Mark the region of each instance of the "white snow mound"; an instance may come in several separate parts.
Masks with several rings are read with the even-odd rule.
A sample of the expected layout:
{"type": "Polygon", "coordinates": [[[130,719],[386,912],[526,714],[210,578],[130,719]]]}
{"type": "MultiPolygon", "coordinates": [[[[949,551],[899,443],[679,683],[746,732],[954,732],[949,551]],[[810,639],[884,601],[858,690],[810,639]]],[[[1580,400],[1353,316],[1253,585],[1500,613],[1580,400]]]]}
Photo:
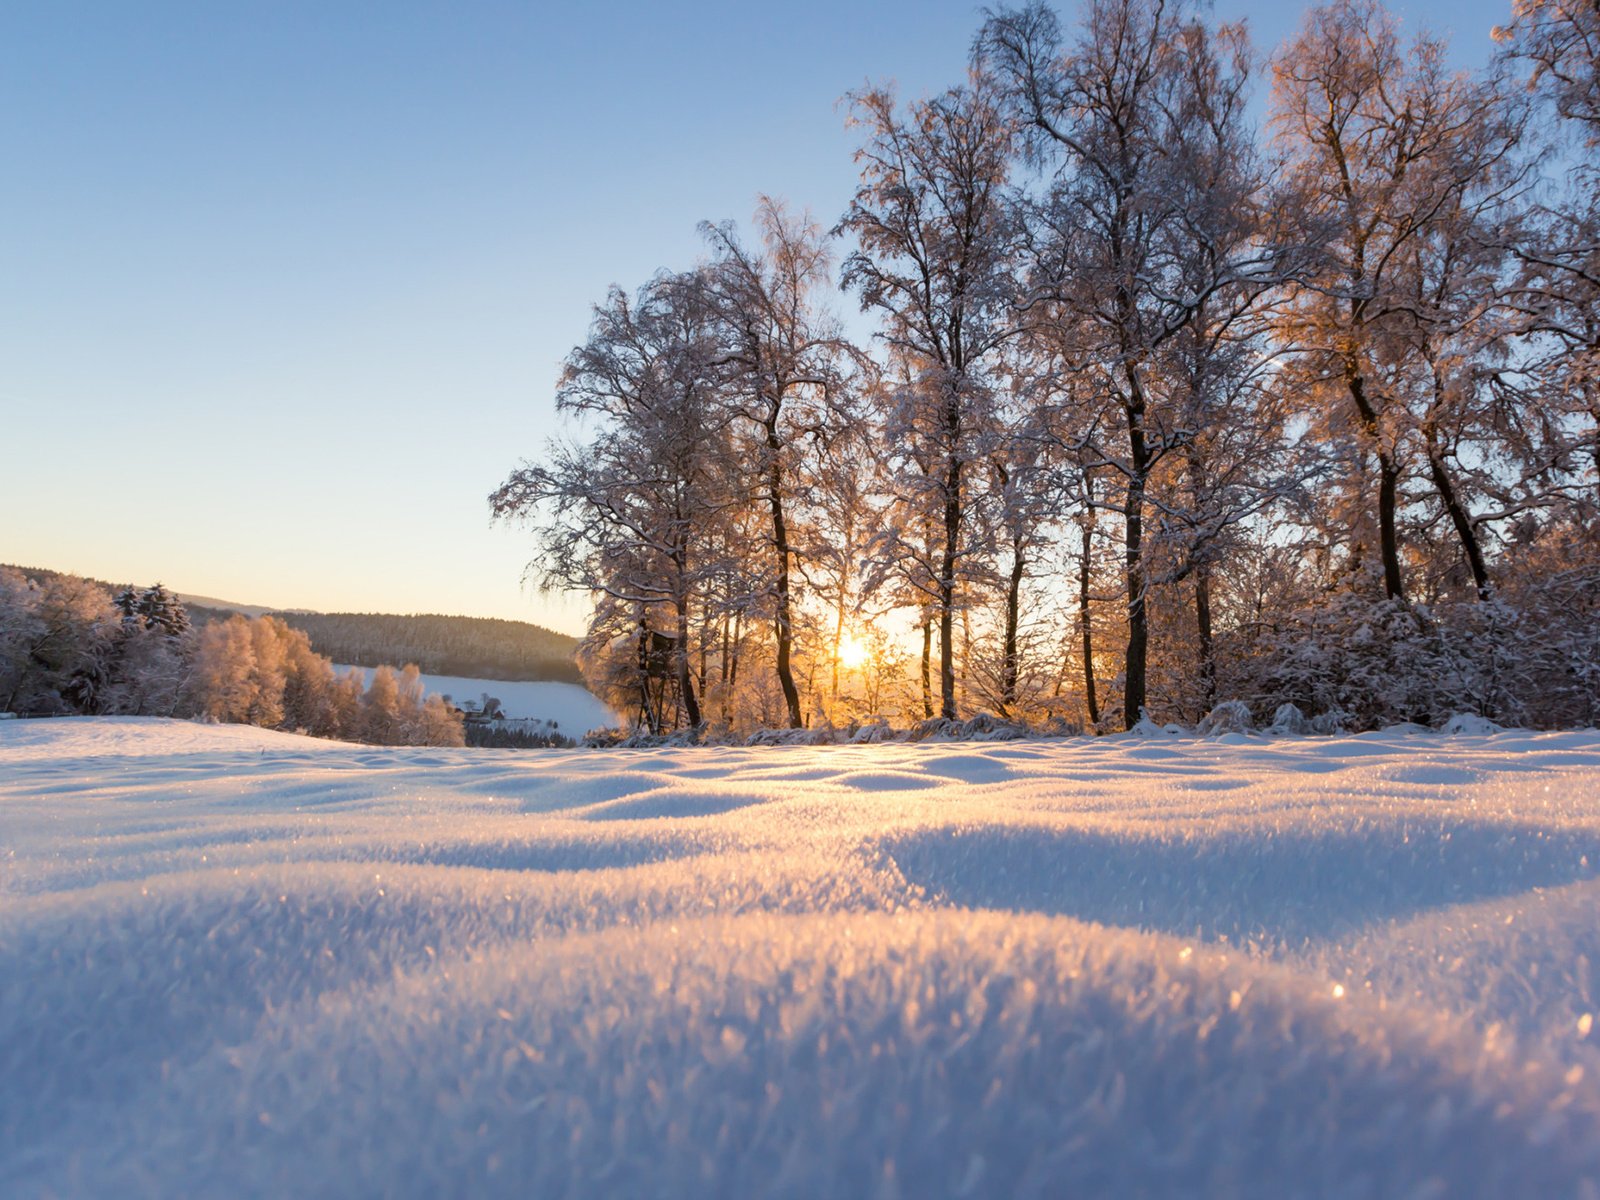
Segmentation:
{"type": "Polygon", "coordinates": [[[235,727],[88,718],[0,723],[0,1195],[42,1196],[974,1196],[1593,1195],[1600,1167],[1600,733],[1144,738],[525,753],[353,746],[235,727]]]}

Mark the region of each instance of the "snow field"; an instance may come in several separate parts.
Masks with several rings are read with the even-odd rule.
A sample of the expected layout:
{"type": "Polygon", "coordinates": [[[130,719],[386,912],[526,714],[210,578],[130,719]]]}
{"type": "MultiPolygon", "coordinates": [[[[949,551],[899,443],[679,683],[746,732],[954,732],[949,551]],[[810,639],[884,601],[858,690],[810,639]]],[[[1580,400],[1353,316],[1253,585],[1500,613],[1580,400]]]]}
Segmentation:
{"type": "Polygon", "coordinates": [[[1482,1195],[1594,1195],[1600,1167],[1600,734],[1023,742],[1019,743],[538,753],[358,747],[248,729],[160,721],[69,719],[0,726],[0,1192],[9,1195],[1482,1195]]]}
{"type": "MultiPolygon", "coordinates": [[[[484,694],[500,699],[506,717],[554,722],[561,733],[576,739],[593,729],[610,728],[619,724],[618,718],[604,703],[585,688],[576,684],[552,681],[510,681],[423,674],[421,678],[426,694],[448,695],[457,706],[468,701],[477,703],[484,694]]],[[[373,668],[336,666],[335,671],[359,670],[370,685],[373,668]]]]}

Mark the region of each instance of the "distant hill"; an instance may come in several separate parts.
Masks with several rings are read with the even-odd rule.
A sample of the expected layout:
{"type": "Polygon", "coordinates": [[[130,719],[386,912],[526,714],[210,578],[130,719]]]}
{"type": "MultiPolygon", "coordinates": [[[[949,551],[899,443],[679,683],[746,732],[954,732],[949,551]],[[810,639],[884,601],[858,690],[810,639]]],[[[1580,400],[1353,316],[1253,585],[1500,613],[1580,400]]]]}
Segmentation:
{"type": "MultiPolygon", "coordinates": [[[[429,614],[411,615],[385,614],[317,613],[304,610],[283,611],[178,592],[191,621],[197,626],[242,613],[249,616],[272,615],[309,635],[314,650],[338,663],[366,667],[414,663],[427,674],[513,681],[583,682],[572,658],[579,640],[530,623],[510,620],[429,614]]],[[[66,573],[39,568],[13,567],[28,578],[43,581],[66,573]]],[[[125,586],[91,579],[113,596],[125,586]]]]}
{"type": "Polygon", "coordinates": [[[315,650],[339,663],[361,666],[414,663],[426,674],[508,680],[582,681],[572,657],[579,640],[526,622],[432,614],[407,615],[280,612],[272,615],[307,633],[315,650]]]}
{"type": "Polygon", "coordinates": [[[76,575],[70,572],[64,572],[41,568],[25,567],[12,564],[0,564],[0,568],[16,571],[28,579],[41,584],[51,580],[81,578],[88,578],[88,582],[95,584],[104,589],[110,594],[114,595],[121,590],[121,586],[115,586],[104,581],[76,575]]]}
{"type": "MultiPolygon", "coordinates": [[[[209,612],[238,613],[252,617],[270,614],[281,615],[281,611],[268,606],[242,604],[217,598],[185,593],[176,593],[189,611],[198,608],[209,612]]],[[[289,610],[293,611],[310,611],[308,610],[289,610]]]]}
{"type": "MultiPolygon", "coordinates": [[[[194,624],[204,624],[211,620],[225,619],[237,612],[248,616],[258,616],[277,611],[269,607],[240,604],[215,598],[175,592],[194,624]]],[[[130,581],[116,583],[43,568],[17,566],[12,564],[0,564],[0,569],[14,570],[36,583],[65,578],[83,578],[114,596],[130,585],[142,588],[153,581],[142,580],[133,585],[130,581]]]]}

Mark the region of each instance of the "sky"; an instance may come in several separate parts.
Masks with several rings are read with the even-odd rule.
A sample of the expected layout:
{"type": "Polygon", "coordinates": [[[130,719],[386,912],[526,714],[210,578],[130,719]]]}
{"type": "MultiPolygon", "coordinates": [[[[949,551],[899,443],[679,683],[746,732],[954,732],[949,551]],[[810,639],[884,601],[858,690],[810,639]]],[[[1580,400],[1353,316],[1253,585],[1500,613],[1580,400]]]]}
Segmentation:
{"type": "MultiPolygon", "coordinates": [[[[552,402],[557,372],[611,284],[633,289],[661,268],[685,269],[701,255],[698,221],[747,218],[761,192],[783,197],[830,226],[844,210],[856,182],[843,93],[890,79],[910,98],[959,82],[981,6],[937,0],[821,0],[801,6],[722,3],[523,4],[262,0],[192,3],[52,2],[0,8],[0,560],[274,607],[501,616],[580,633],[588,605],[525,585],[527,533],[490,522],[486,495],[561,428],[552,402]]],[[[1464,66],[1487,59],[1490,27],[1509,16],[1505,0],[1393,4],[1408,26],[1448,33],[1464,66]]],[[[1260,0],[1218,0],[1218,18],[1248,17],[1259,45],[1270,49],[1292,33],[1301,9],[1260,0]]]]}

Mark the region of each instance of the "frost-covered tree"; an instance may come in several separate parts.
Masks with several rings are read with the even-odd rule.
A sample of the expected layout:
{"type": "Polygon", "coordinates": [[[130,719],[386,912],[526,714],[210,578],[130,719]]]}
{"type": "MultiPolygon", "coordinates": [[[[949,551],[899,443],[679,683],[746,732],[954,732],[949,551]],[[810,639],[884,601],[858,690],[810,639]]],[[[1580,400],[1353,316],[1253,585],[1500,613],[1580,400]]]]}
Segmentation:
{"type": "Polygon", "coordinates": [[[803,715],[793,667],[796,557],[807,541],[797,534],[798,493],[818,451],[847,420],[845,369],[849,350],[833,319],[818,307],[818,295],[829,281],[831,261],[820,229],[807,218],[790,215],[779,202],[762,196],[756,215],[761,250],[746,249],[731,223],[701,226],[715,256],[704,272],[705,295],[715,319],[720,342],[719,366],[723,405],[736,420],[735,462],[745,490],[767,512],[769,545],[760,557],[771,561],[770,598],[775,646],[775,670],[790,727],[801,727],[803,715]]]}
{"type": "Polygon", "coordinates": [[[209,624],[202,631],[194,679],[194,685],[200,713],[211,720],[224,723],[250,723],[251,711],[262,711],[258,701],[260,685],[255,673],[255,642],[247,617],[237,614],[227,620],[209,624]]]}
{"type": "MultiPolygon", "coordinates": [[[[313,651],[308,637],[301,630],[287,629],[283,635],[285,668],[282,707],[284,728],[323,736],[347,736],[346,732],[354,727],[339,694],[341,681],[336,677],[331,661],[313,651]]],[[[359,682],[361,674],[352,668],[348,673],[359,682]]]]}
{"type": "MultiPolygon", "coordinates": [[[[841,650],[851,624],[866,620],[866,576],[869,548],[882,522],[881,514],[888,500],[879,491],[878,464],[870,422],[864,413],[842,425],[817,449],[807,486],[809,518],[802,532],[801,570],[820,611],[827,613],[828,694],[825,709],[831,713],[840,699],[841,650]]],[[[869,384],[862,391],[870,396],[873,385],[869,384]]]]}
{"type": "MultiPolygon", "coordinates": [[[[697,273],[656,277],[634,299],[617,289],[595,311],[589,339],[568,358],[556,398],[559,411],[589,421],[593,432],[585,442],[551,442],[543,462],[522,465],[489,498],[495,518],[524,522],[534,530],[535,555],[529,568],[543,585],[587,592],[608,599],[606,626],[591,626],[590,642],[615,647],[633,662],[654,662],[649,647],[670,639],[675,705],[691,728],[703,720],[690,655],[696,605],[708,580],[718,571],[716,526],[740,498],[730,477],[732,462],[719,388],[722,350],[716,313],[697,273]],[[618,616],[632,625],[633,649],[616,645],[618,616]]],[[[638,674],[641,697],[650,685],[649,671],[638,674]]]]}
{"type": "Polygon", "coordinates": [[[1313,11],[1275,63],[1270,141],[1248,119],[1256,61],[1243,26],[1215,24],[1190,0],[1091,0],[1068,27],[1041,1],[986,14],[965,84],[909,106],[872,87],[850,96],[861,184],[835,233],[850,239],[841,279],[878,327],[871,356],[845,346],[815,299],[828,256],[814,228],[764,200],[749,243],[729,225],[706,226],[709,260],[604,303],[561,380],[559,402],[585,431],[517,471],[493,497],[496,514],[535,528],[534,573],[548,585],[589,590],[597,605],[580,657],[589,683],[656,733],[687,724],[719,737],[761,726],[861,716],[888,702],[902,719],[952,717],[965,708],[1130,727],[1144,714],[1190,720],[1232,699],[1323,706],[1324,724],[1442,719],[1454,705],[1502,720],[1561,723],[1593,711],[1600,671],[1586,591],[1600,564],[1600,205],[1593,5],[1520,0],[1488,71],[1451,71],[1439,39],[1406,40],[1377,0],[1339,0],[1313,11]]]}
{"type": "Polygon", "coordinates": [[[188,615],[180,599],[162,584],[158,582],[138,592],[130,586],[119,592],[113,602],[126,623],[135,622],[147,629],[156,629],[171,637],[178,637],[189,631],[190,625],[188,615]]]}
{"type": "Polygon", "coordinates": [[[1013,385],[1001,392],[995,409],[996,421],[985,465],[989,473],[983,515],[991,547],[986,584],[996,597],[996,636],[989,635],[969,666],[969,685],[985,703],[1007,718],[1036,708],[1043,677],[1034,672],[1033,686],[1028,686],[1030,650],[1037,649],[1044,623],[1024,613],[1024,588],[1038,571],[1045,551],[1060,533],[1056,526],[1060,496],[1053,461],[1059,447],[1050,439],[1048,423],[1013,373],[1013,385]]]}
{"type": "Polygon", "coordinates": [[[904,447],[917,469],[901,474],[903,489],[916,489],[913,504],[934,517],[938,538],[932,605],[940,636],[940,710],[945,719],[957,716],[954,627],[964,566],[983,546],[971,493],[983,484],[980,464],[992,429],[993,361],[1014,330],[1013,221],[1005,190],[1011,159],[1013,130],[986,78],[975,75],[966,85],[899,109],[891,92],[872,88],[852,95],[852,113],[865,138],[857,156],[862,182],[838,229],[856,239],[858,248],[845,262],[842,281],[859,296],[863,309],[881,314],[885,344],[915,372],[909,386],[890,393],[899,401],[883,428],[892,446],[904,447]]]}
{"type": "Polygon", "coordinates": [[[1377,550],[1384,595],[1405,598],[1401,534],[1402,483],[1411,428],[1405,393],[1416,372],[1408,338],[1431,314],[1417,312],[1417,290],[1406,276],[1426,240],[1451,222],[1496,202],[1505,186],[1504,173],[1520,129],[1491,83],[1448,69],[1443,41],[1424,35],[1404,45],[1395,18],[1373,0],[1341,0],[1310,11],[1301,30],[1276,61],[1272,117],[1286,160],[1290,205],[1318,252],[1282,310],[1279,338],[1296,349],[1297,384],[1310,400],[1317,437],[1350,439],[1360,455],[1349,463],[1360,473],[1346,480],[1351,548],[1377,550]],[[1376,487],[1367,481],[1367,462],[1376,467],[1376,487]]]}
{"type": "Polygon", "coordinates": [[[1094,0],[1070,41],[1052,11],[1040,3],[991,15],[978,40],[979,58],[996,77],[1025,131],[1029,156],[1048,173],[1048,185],[1030,209],[1028,299],[1040,328],[1054,335],[1057,359],[1093,379],[1085,402],[1110,409],[1116,420],[1081,422],[1100,472],[1117,493],[1113,502],[1122,525],[1128,637],[1123,676],[1123,723],[1136,724],[1145,705],[1149,651],[1147,530],[1155,478],[1165,459],[1192,443],[1194,435],[1165,378],[1172,344],[1209,308],[1212,323],[1253,307],[1277,276],[1278,247],[1257,236],[1260,177],[1249,154],[1243,115],[1249,53],[1243,30],[1207,27],[1186,4],[1147,0],[1094,0]]]}
{"type": "Polygon", "coordinates": [[[1519,500],[1517,508],[1544,503],[1559,493],[1575,506],[1577,519],[1592,525],[1600,521],[1600,8],[1589,0],[1517,0],[1510,23],[1494,32],[1503,45],[1502,64],[1521,78],[1548,121],[1538,123],[1549,161],[1563,166],[1545,201],[1533,207],[1509,249],[1520,266],[1510,295],[1527,340],[1518,348],[1529,369],[1499,376],[1495,382],[1518,419],[1504,426],[1522,439],[1532,460],[1546,465],[1538,480],[1546,489],[1519,500]]]}
{"type": "Polygon", "coordinates": [[[0,710],[33,716],[98,711],[101,701],[100,690],[108,680],[118,623],[117,614],[104,590],[87,579],[57,574],[36,583],[12,569],[0,569],[0,710]]]}
{"type": "Polygon", "coordinates": [[[173,716],[185,711],[185,693],[197,643],[187,613],[179,598],[159,583],[141,590],[126,586],[111,601],[121,618],[108,650],[105,680],[100,688],[95,710],[109,714],[173,716]]]}
{"type": "Polygon", "coordinates": [[[401,713],[402,701],[399,678],[392,667],[381,666],[374,670],[362,701],[360,723],[355,732],[357,739],[375,744],[389,744],[403,741],[403,729],[401,713]]]}
{"type": "Polygon", "coordinates": [[[306,634],[271,616],[251,618],[238,614],[204,626],[190,686],[194,708],[208,719],[381,744],[464,745],[461,715],[436,696],[424,695],[420,674],[413,663],[397,673],[392,667],[378,667],[368,685],[358,669],[336,675],[329,660],[313,651],[306,634]]]}
{"type": "Polygon", "coordinates": [[[1494,30],[1496,39],[1504,44],[1509,57],[1526,65],[1528,87],[1543,94],[1559,118],[1573,123],[1590,146],[1600,145],[1600,7],[1591,0],[1513,0],[1511,22],[1494,30]]]}
{"type": "Polygon", "coordinates": [[[196,637],[189,633],[173,636],[163,631],[124,622],[115,636],[108,681],[103,690],[100,711],[109,714],[170,717],[188,715],[185,699],[196,643],[196,637]]]}
{"type": "Polygon", "coordinates": [[[1505,392],[1493,386],[1517,349],[1509,344],[1516,327],[1516,315],[1501,302],[1509,263],[1501,240],[1506,224],[1498,205],[1482,204],[1470,209],[1451,204],[1442,208],[1431,229],[1405,249],[1397,275],[1411,302],[1409,321],[1402,322],[1396,336],[1403,369],[1394,373],[1393,386],[1409,424],[1408,435],[1428,492],[1424,512],[1441,510],[1460,550],[1460,559],[1444,558],[1447,567],[1463,563],[1477,598],[1487,601],[1493,594],[1490,539],[1496,524],[1539,502],[1545,465],[1536,443],[1506,433],[1522,423],[1522,414],[1507,408],[1505,392]]]}

